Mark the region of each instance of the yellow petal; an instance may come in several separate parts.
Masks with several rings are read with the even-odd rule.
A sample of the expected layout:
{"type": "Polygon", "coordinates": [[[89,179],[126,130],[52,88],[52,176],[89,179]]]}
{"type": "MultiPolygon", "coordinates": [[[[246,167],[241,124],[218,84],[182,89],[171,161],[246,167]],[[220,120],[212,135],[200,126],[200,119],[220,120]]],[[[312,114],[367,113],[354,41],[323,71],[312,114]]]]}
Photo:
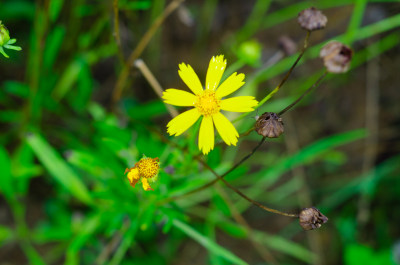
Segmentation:
{"type": "Polygon", "coordinates": [[[180,76],[183,81],[190,89],[193,93],[197,95],[203,92],[203,88],[199,79],[197,75],[194,71],[192,67],[183,63],[182,62],[179,66],[179,70],[178,72],[180,76]]]}
{"type": "Polygon", "coordinates": [[[235,97],[227,99],[222,100],[220,104],[221,109],[226,111],[237,112],[249,112],[254,110],[253,107],[255,107],[258,103],[258,101],[252,96],[238,96],[240,97],[235,97]]]}
{"type": "Polygon", "coordinates": [[[167,90],[163,92],[163,94],[162,98],[163,98],[165,103],[177,106],[193,106],[196,99],[196,96],[188,92],[182,90],[174,89],[167,89],[167,90]]]}
{"type": "Polygon", "coordinates": [[[198,142],[199,148],[203,153],[204,154],[208,154],[214,147],[214,128],[213,124],[212,119],[210,116],[206,117],[204,115],[200,128],[198,142]]]}
{"type": "Polygon", "coordinates": [[[128,178],[131,183],[134,180],[138,180],[140,177],[138,168],[134,168],[136,167],[129,169],[128,169],[124,172],[128,172],[127,178],[128,178]]]}
{"type": "Polygon", "coordinates": [[[146,178],[142,178],[142,184],[143,188],[145,191],[152,190],[153,190],[149,184],[147,179],[146,178]]]}
{"type": "Polygon", "coordinates": [[[208,89],[215,90],[219,84],[226,67],[226,60],[224,60],[224,56],[222,55],[221,55],[214,57],[214,55],[210,61],[206,77],[206,89],[208,89]]]}
{"type": "Polygon", "coordinates": [[[233,125],[223,114],[219,113],[218,113],[214,115],[213,116],[213,120],[216,128],[221,137],[227,145],[231,145],[231,144],[235,146],[238,141],[239,134],[238,133],[233,125]]]}
{"type": "Polygon", "coordinates": [[[135,187],[135,184],[139,181],[140,177],[138,168],[134,167],[133,168],[127,169],[126,168],[125,173],[129,173],[127,175],[127,177],[129,181],[131,186],[134,187],[135,187]]]}
{"type": "Polygon", "coordinates": [[[196,122],[200,116],[200,114],[197,109],[198,108],[194,108],[192,109],[184,112],[179,115],[171,120],[167,125],[167,131],[170,135],[174,135],[178,136],[182,134],[184,132],[196,122]]]}
{"type": "Polygon", "coordinates": [[[224,81],[217,89],[216,93],[216,97],[220,99],[221,98],[226,96],[234,92],[241,87],[242,87],[245,82],[243,82],[245,75],[243,74],[236,75],[238,74],[235,72],[224,81]]]}

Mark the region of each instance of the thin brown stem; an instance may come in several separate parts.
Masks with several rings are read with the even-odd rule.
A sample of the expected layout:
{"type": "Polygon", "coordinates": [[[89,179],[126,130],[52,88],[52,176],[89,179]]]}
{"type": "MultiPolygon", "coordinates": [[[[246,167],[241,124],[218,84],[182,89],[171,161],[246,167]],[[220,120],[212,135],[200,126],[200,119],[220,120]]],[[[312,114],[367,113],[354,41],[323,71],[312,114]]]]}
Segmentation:
{"type": "Polygon", "coordinates": [[[131,68],[135,60],[139,58],[139,57],[147,46],[153,36],[164,21],[184,0],[174,0],[167,6],[163,12],[154,22],[148,30],[143,36],[136,47],[132,52],[118,77],[116,84],[113,91],[112,98],[112,106],[114,106],[116,102],[118,102],[122,94],[123,89],[129,75],[129,71],[131,68]]]}
{"type": "Polygon", "coordinates": [[[264,210],[273,213],[289,217],[292,217],[296,218],[300,215],[297,214],[293,214],[282,212],[278,210],[267,207],[262,204],[258,202],[253,200],[243,193],[240,190],[233,186],[221,176],[218,175],[207,163],[202,160],[197,160],[202,163],[204,167],[205,167],[217,177],[217,180],[221,179],[227,187],[228,187],[237,193],[237,194],[251,203],[264,210]]]}
{"type": "MultiPolygon", "coordinates": [[[[161,205],[187,196],[191,194],[199,192],[211,186],[219,180],[223,180],[224,184],[235,192],[240,196],[245,199],[251,203],[264,210],[273,213],[278,214],[289,217],[298,217],[298,214],[292,214],[279,211],[268,207],[258,202],[253,200],[232,185],[223,178],[235,169],[241,164],[254,154],[261,145],[265,141],[266,137],[263,137],[259,144],[253,149],[251,153],[244,157],[227,171],[223,174],[221,176],[216,172],[204,161],[198,156],[193,157],[202,164],[206,168],[213,173],[216,179],[196,189],[182,195],[178,196],[170,197],[166,199],[159,202],[161,205]]],[[[165,138],[161,133],[157,133],[163,140],[169,142],[169,140],[165,138]]],[[[184,151],[188,150],[183,149],[177,146],[184,151]]],[[[176,145],[175,143],[172,144],[176,145]]]]}
{"type": "Polygon", "coordinates": [[[311,32],[309,31],[307,31],[307,34],[304,41],[303,47],[298,57],[292,66],[284,77],[280,83],[277,87],[277,89],[278,89],[283,86],[284,83],[286,82],[293,70],[304,54],[308,46],[308,40],[310,36],[311,32]]]}
{"type": "Polygon", "coordinates": [[[325,70],[324,72],[313,85],[309,88],[297,99],[296,100],[281,111],[277,114],[279,115],[282,115],[289,110],[299,102],[310,92],[315,88],[318,87],[318,86],[327,74],[328,72],[325,70]]]}
{"type": "MultiPolygon", "coordinates": [[[[266,101],[267,101],[280,90],[280,89],[290,76],[292,72],[304,54],[306,50],[308,47],[308,40],[310,36],[311,32],[307,30],[307,34],[305,38],[303,47],[298,56],[296,60],[291,67],[284,77],[278,85],[277,87],[261,100],[257,106],[255,107],[256,109],[263,105],[266,101]]],[[[248,113],[245,113],[240,116],[234,120],[234,122],[238,121],[242,119],[248,115],[248,113]]]]}
{"type": "Polygon", "coordinates": [[[222,179],[234,170],[240,165],[248,159],[260,148],[264,141],[265,141],[266,137],[263,137],[257,146],[248,154],[239,161],[223,174],[212,181],[198,188],[187,193],[187,195],[198,192],[207,188],[215,184],[218,180],[222,179]]]}
{"type": "MultiPolygon", "coordinates": [[[[231,213],[236,222],[242,225],[242,226],[246,231],[248,235],[250,235],[254,232],[250,226],[229,197],[227,193],[221,187],[220,189],[220,185],[216,185],[216,188],[220,195],[225,201],[231,213]]],[[[275,258],[270,251],[261,244],[255,240],[253,236],[248,236],[247,239],[251,242],[254,247],[254,248],[267,263],[273,265],[277,264],[277,262],[275,258]]]]}

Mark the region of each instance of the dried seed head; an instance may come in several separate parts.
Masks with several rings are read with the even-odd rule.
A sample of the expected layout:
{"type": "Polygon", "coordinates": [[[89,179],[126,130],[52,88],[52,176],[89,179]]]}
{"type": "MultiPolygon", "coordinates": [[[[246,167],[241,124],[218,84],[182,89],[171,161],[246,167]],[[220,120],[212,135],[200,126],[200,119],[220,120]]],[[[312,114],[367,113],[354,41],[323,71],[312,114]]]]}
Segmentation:
{"type": "Polygon", "coordinates": [[[257,120],[255,125],[255,129],[258,134],[269,138],[276,138],[280,136],[284,131],[284,128],[282,118],[279,117],[276,113],[270,112],[266,112],[260,116],[257,120]]]}
{"type": "Polygon", "coordinates": [[[283,51],[286,55],[291,55],[295,53],[296,53],[297,49],[297,45],[296,44],[291,38],[286,35],[284,35],[279,38],[278,43],[279,46],[283,51]]]}
{"type": "Polygon", "coordinates": [[[342,73],[346,72],[349,68],[352,56],[352,50],[347,46],[337,41],[331,41],[322,48],[320,52],[320,56],[323,60],[326,68],[328,72],[337,73],[342,73]]]}
{"type": "Polygon", "coordinates": [[[299,215],[299,222],[301,226],[304,230],[311,230],[319,228],[323,224],[327,222],[328,218],[320,212],[317,208],[313,207],[309,208],[304,208],[299,215]]]}
{"type": "Polygon", "coordinates": [[[298,22],[302,28],[311,31],[317,30],[325,28],[327,21],[327,17],[319,10],[314,7],[310,7],[310,8],[304,10],[299,13],[298,18],[298,22]]]}

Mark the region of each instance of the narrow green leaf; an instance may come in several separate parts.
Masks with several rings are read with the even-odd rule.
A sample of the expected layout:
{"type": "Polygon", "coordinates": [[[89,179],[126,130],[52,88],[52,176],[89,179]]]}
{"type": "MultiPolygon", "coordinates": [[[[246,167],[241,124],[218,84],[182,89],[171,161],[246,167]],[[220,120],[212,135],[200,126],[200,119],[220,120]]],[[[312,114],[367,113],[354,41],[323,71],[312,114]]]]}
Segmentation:
{"type": "Polygon", "coordinates": [[[198,232],[190,226],[187,224],[180,221],[176,219],[173,220],[173,225],[178,229],[196,241],[211,252],[218,256],[219,256],[232,263],[233,264],[247,264],[246,262],[239,258],[228,250],[220,246],[216,243],[212,241],[208,238],[198,232]]]}
{"type": "Polygon", "coordinates": [[[44,51],[43,66],[46,70],[50,70],[53,66],[59,52],[65,36],[66,32],[66,30],[64,26],[57,26],[52,29],[52,30],[47,37],[46,45],[46,49],[44,51]]]}
{"type": "Polygon", "coordinates": [[[102,217],[101,213],[99,213],[89,218],[82,224],[80,229],[78,233],[72,241],[67,250],[66,256],[66,260],[65,264],[70,265],[79,264],[79,255],[78,255],[80,250],[83,246],[90,238],[95,232],[102,223],[102,221],[101,223],[102,217]]]}
{"type": "Polygon", "coordinates": [[[2,244],[9,240],[14,236],[13,230],[5,226],[1,225],[0,226],[0,246],[4,245],[2,244]]]}
{"type": "Polygon", "coordinates": [[[128,249],[132,247],[134,244],[134,238],[138,229],[138,222],[136,219],[132,219],[132,220],[127,231],[125,227],[122,228],[121,231],[124,235],[120,245],[119,246],[115,252],[115,253],[112,259],[108,264],[110,265],[114,265],[121,264],[122,261],[128,249]]]}
{"type": "Polygon", "coordinates": [[[272,249],[274,249],[280,252],[291,256],[303,261],[307,263],[311,263],[311,261],[315,258],[313,253],[301,245],[288,240],[280,236],[276,235],[269,235],[265,233],[253,230],[254,239],[261,243],[266,245],[272,249]]]}
{"type": "Polygon", "coordinates": [[[361,25],[362,20],[367,2],[366,0],[356,0],[354,6],[354,8],[352,16],[345,37],[345,42],[350,45],[354,38],[358,30],[361,25]]]}
{"type": "Polygon", "coordinates": [[[51,0],[49,6],[49,14],[50,20],[54,22],[58,17],[62,8],[63,4],[64,4],[64,0],[51,0]]]}
{"type": "Polygon", "coordinates": [[[1,171],[0,182],[0,189],[6,198],[11,198],[13,194],[12,178],[11,169],[11,162],[9,156],[7,152],[3,146],[0,146],[0,167],[1,171]]]}
{"type": "Polygon", "coordinates": [[[247,231],[244,227],[232,222],[222,221],[221,222],[217,222],[217,226],[221,229],[225,231],[228,235],[238,238],[246,238],[248,235],[247,231]]]}
{"type": "MultiPolygon", "coordinates": [[[[247,192],[249,196],[256,197],[264,193],[266,187],[270,186],[277,181],[282,174],[298,166],[307,163],[311,163],[315,159],[322,156],[328,151],[339,146],[358,140],[366,136],[366,132],[363,128],[330,136],[314,142],[310,145],[303,148],[297,153],[283,159],[279,162],[265,170],[255,173],[255,175],[262,177],[258,181],[258,185],[253,187],[247,192]]],[[[245,201],[240,201],[238,204],[238,208],[242,210],[246,209],[250,205],[245,201]]]]}
{"type": "Polygon", "coordinates": [[[39,160],[54,178],[57,181],[69,191],[70,193],[83,202],[87,204],[92,204],[92,199],[89,193],[84,184],[76,174],[62,158],[48,143],[45,139],[43,139],[40,135],[33,133],[26,137],[27,142],[39,160]]]}
{"type": "Polygon", "coordinates": [[[262,181],[259,185],[269,184],[277,179],[280,175],[286,171],[294,168],[302,164],[310,162],[318,157],[322,155],[327,151],[331,149],[360,139],[366,136],[366,133],[364,129],[360,129],[338,134],[327,137],[317,141],[308,146],[303,148],[297,153],[291,156],[284,159],[279,163],[266,172],[262,181]]]}
{"type": "Polygon", "coordinates": [[[83,68],[84,62],[82,58],[77,58],[69,64],[69,66],[63,71],[63,75],[62,75],[52,93],[52,97],[57,101],[60,101],[71,89],[74,84],[75,84],[80,72],[83,68]]]}

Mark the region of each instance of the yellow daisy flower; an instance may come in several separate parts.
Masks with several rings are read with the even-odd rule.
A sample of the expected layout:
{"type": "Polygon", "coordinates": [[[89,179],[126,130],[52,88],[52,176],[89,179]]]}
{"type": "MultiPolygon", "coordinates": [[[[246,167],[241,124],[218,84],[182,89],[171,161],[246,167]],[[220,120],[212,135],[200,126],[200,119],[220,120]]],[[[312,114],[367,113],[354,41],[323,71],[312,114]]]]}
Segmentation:
{"type": "Polygon", "coordinates": [[[201,82],[191,66],[183,63],[180,64],[178,73],[183,81],[194,94],[182,90],[174,89],[167,89],[163,94],[164,102],[172,105],[179,106],[194,107],[193,109],[183,112],[168,123],[167,130],[169,134],[177,136],[183,133],[197,121],[202,115],[202,120],[199,133],[198,142],[199,149],[206,155],[214,148],[214,125],[224,142],[228,145],[236,145],[239,135],[232,123],[221,113],[221,110],[236,112],[249,112],[255,110],[252,108],[258,104],[254,97],[250,96],[242,96],[223,99],[243,86],[245,75],[234,73],[231,75],[220,85],[221,78],[226,68],[226,61],[222,55],[211,58],[206,77],[205,89],[203,89],[201,82]]]}
{"type": "Polygon", "coordinates": [[[124,174],[128,173],[127,174],[127,177],[132,187],[135,187],[135,184],[141,179],[142,184],[144,191],[153,190],[150,185],[148,181],[154,182],[157,178],[159,170],[159,159],[157,158],[151,158],[143,157],[140,161],[136,163],[134,167],[126,169],[124,174]]]}

